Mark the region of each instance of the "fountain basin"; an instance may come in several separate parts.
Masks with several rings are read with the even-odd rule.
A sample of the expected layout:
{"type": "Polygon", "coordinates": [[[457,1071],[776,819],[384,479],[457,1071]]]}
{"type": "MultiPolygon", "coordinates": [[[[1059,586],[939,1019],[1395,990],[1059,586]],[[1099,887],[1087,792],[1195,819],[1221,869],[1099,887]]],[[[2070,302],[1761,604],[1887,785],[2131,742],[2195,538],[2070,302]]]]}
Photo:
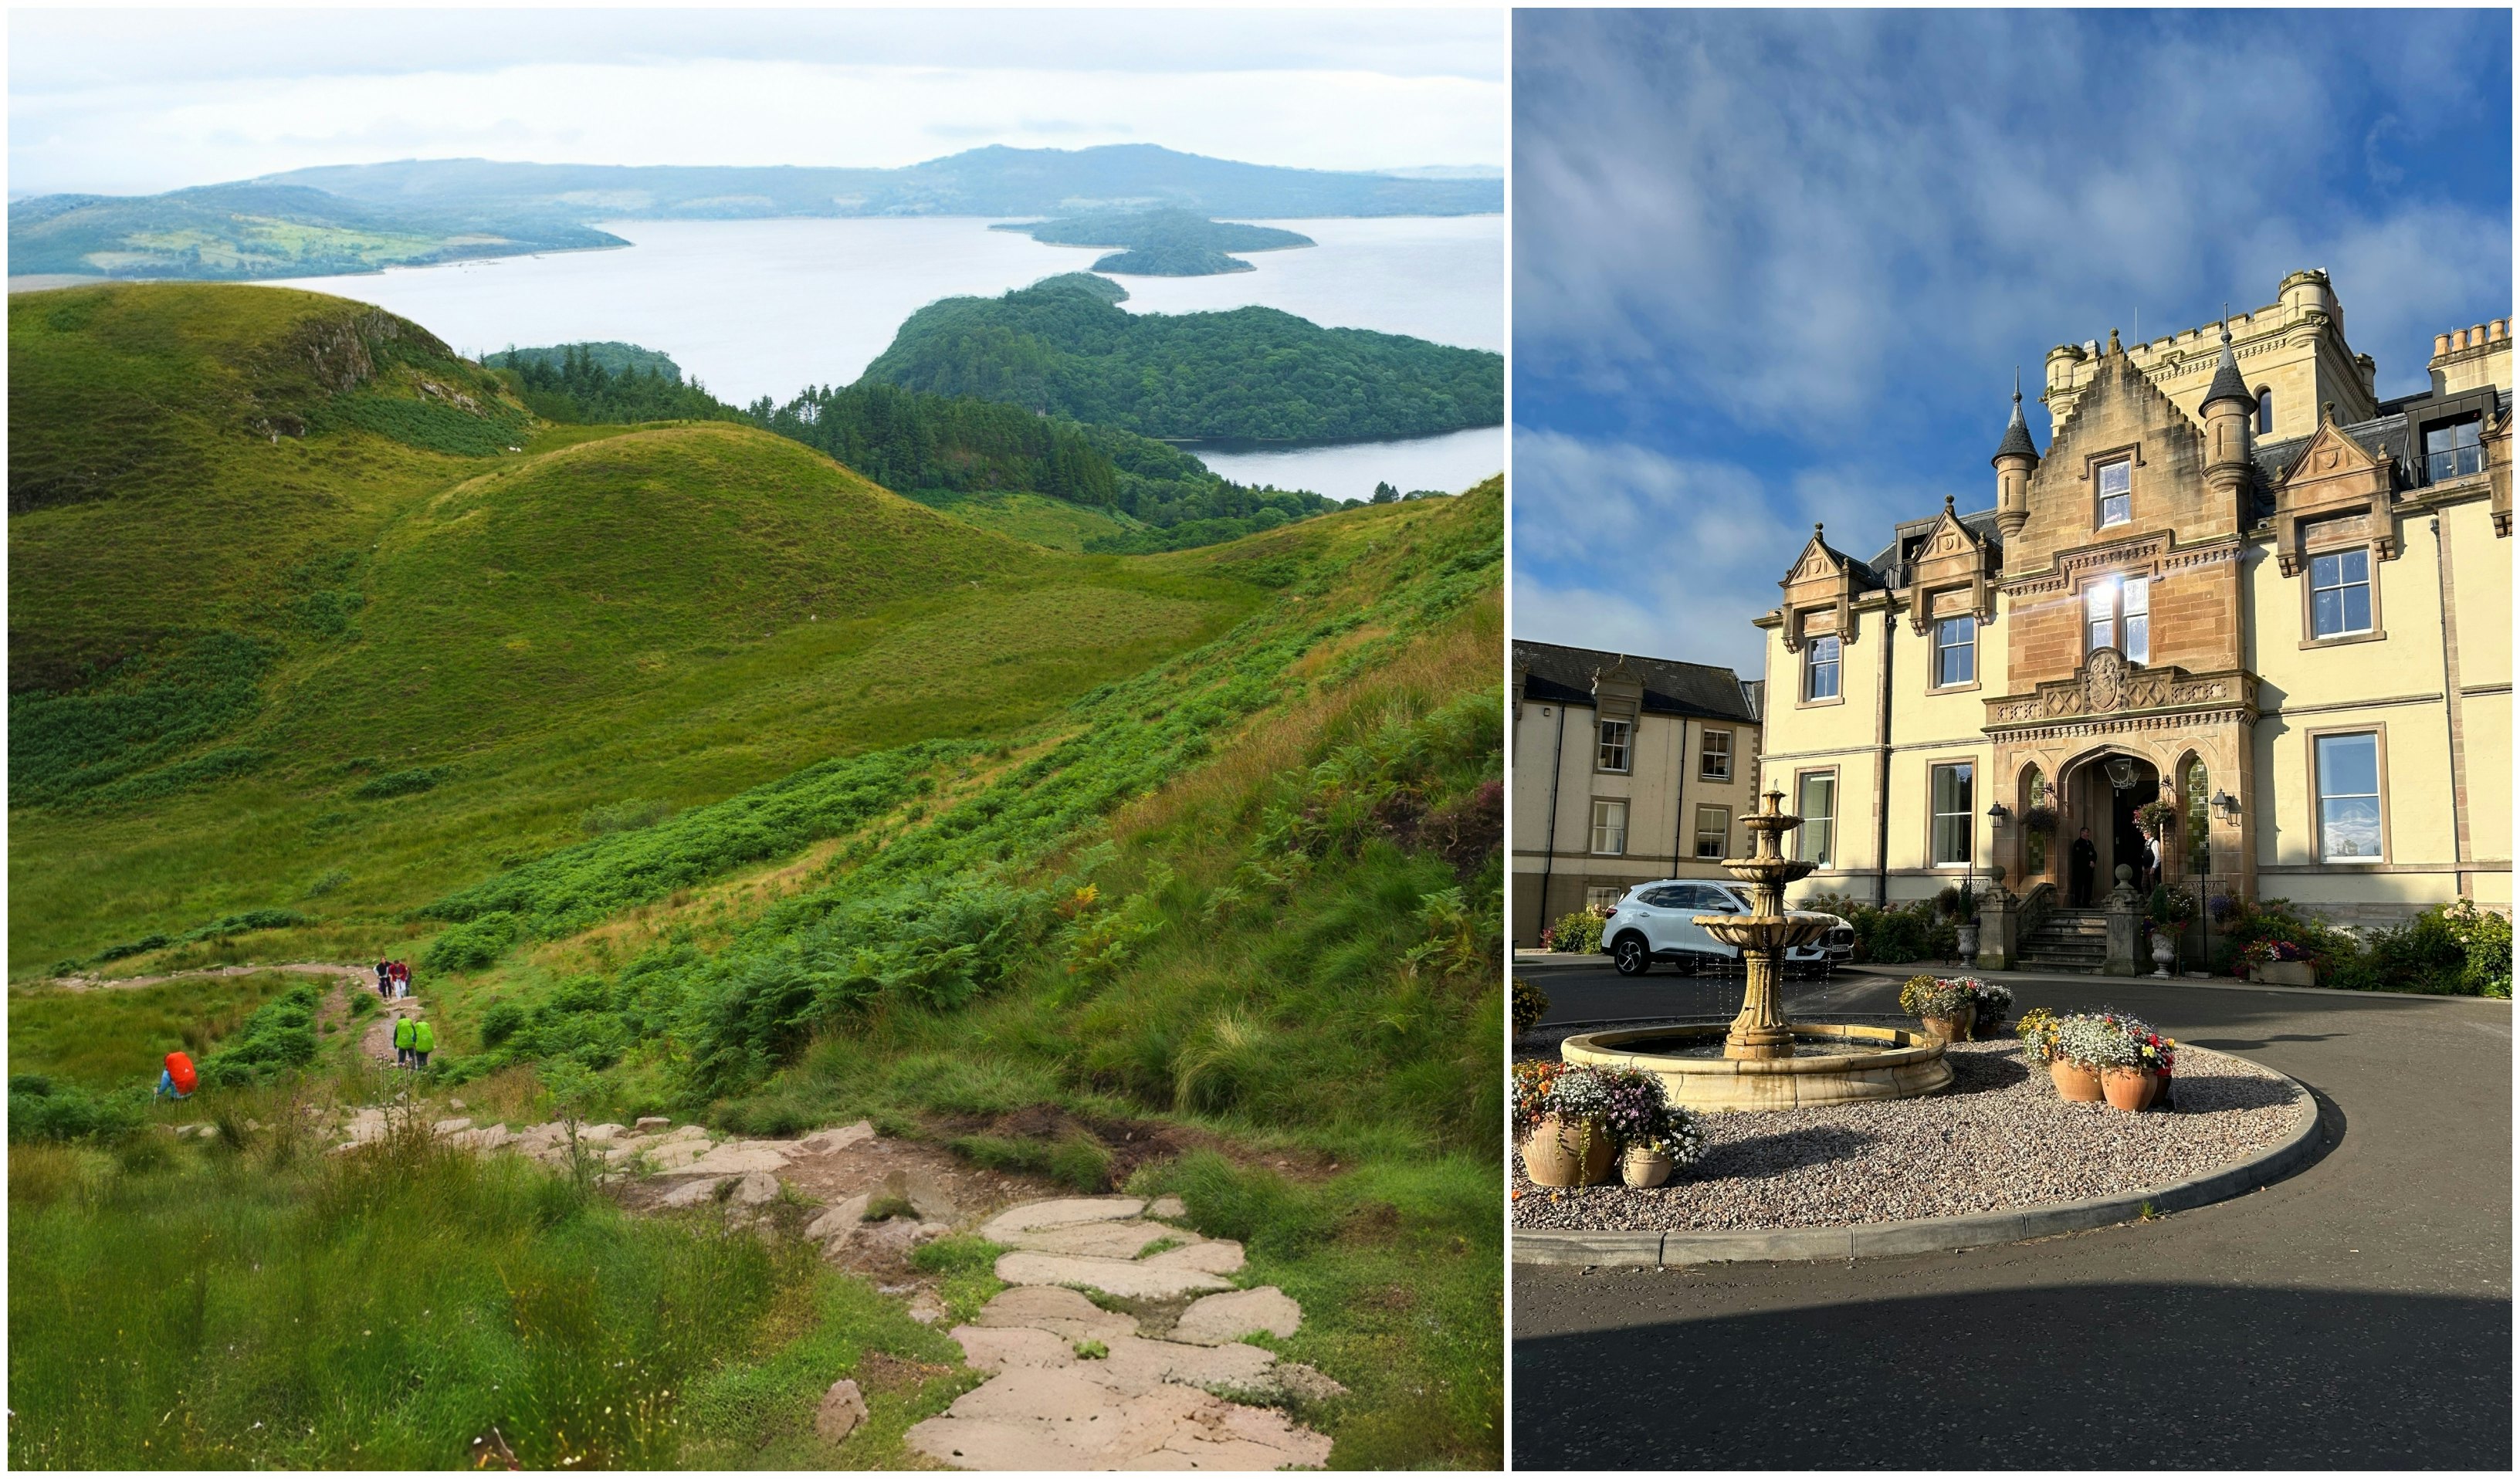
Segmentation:
{"type": "Polygon", "coordinates": [[[1942,1042],[1918,1032],[1868,1025],[1789,1022],[1796,1055],[1769,1057],[1697,1056],[1691,1051],[1703,1042],[1721,1051],[1730,1028],[1725,1024],[1675,1024],[1611,1030],[1569,1037],[1560,1047],[1563,1061],[1598,1067],[1632,1068],[1653,1073],[1663,1082],[1669,1101],[1701,1111],[1782,1109],[1821,1103],[1912,1098],[1941,1092],[1955,1081],[1942,1042]]]}

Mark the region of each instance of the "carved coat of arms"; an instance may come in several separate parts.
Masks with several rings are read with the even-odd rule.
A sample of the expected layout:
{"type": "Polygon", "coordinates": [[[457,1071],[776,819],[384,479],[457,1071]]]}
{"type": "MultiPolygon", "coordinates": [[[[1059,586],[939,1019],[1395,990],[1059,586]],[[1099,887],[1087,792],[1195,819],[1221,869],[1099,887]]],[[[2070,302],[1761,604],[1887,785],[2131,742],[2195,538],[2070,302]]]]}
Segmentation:
{"type": "Polygon", "coordinates": [[[2097,713],[2116,712],[2126,702],[2128,675],[2124,656],[2112,648],[2101,648],[2091,654],[2086,672],[2086,688],[2090,711],[2097,713]]]}

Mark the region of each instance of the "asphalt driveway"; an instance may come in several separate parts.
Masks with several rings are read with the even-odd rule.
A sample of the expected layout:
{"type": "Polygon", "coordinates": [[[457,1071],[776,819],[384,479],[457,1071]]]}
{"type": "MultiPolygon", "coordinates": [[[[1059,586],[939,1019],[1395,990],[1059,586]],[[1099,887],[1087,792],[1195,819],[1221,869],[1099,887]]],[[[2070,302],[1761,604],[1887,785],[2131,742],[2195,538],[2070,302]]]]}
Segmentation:
{"type": "MultiPolygon", "coordinates": [[[[1513,1465],[1518,1468],[2510,1468],[2512,1457],[2511,1192],[2511,1008],[2508,1003],[2002,974],[2022,1008],[2113,1006],[2144,1016],[2184,1041],[2247,1055],[2296,1077],[2320,1098],[2323,1155],[2287,1181],[2228,1202],[2144,1223],[1997,1248],[1855,1262],[1596,1271],[1517,1265],[1513,1270],[1513,1465]]],[[[1738,982],[1544,968],[1523,972],[1553,999],[1548,1024],[1654,1014],[1723,1016],[1738,1007],[1738,982]]],[[[1847,976],[1787,988],[1792,1011],[1895,1012],[1895,978],[1847,976]]]]}

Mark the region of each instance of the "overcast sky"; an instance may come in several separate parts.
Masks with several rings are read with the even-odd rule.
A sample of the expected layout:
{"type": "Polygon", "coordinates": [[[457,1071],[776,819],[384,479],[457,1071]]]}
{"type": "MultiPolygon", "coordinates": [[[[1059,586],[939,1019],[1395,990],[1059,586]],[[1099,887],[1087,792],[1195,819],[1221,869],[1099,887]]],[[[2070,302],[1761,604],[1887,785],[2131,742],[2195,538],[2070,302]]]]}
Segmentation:
{"type": "Polygon", "coordinates": [[[451,157],[600,163],[901,165],[988,144],[1067,148],[1135,141],[1258,163],[1339,169],[1505,164],[1504,16],[1498,10],[1273,11],[11,11],[9,193],[149,193],[323,164],[451,157]]]}
{"type": "MultiPolygon", "coordinates": [[[[2355,346],[2376,357],[2383,395],[2422,389],[2433,335],[2512,310],[2510,12],[1580,12],[1518,11],[1514,46],[1514,455],[1516,636],[1761,670],[1760,613],[1817,519],[1836,547],[1869,559],[1901,517],[1993,507],[1992,456],[2005,422],[2015,364],[2036,396],[2049,346],[2122,333],[2157,336],[2270,302],[2286,272],[2328,268],[2355,346]]],[[[2035,399],[2026,408],[2043,449],[2050,427],[2035,399]]]]}

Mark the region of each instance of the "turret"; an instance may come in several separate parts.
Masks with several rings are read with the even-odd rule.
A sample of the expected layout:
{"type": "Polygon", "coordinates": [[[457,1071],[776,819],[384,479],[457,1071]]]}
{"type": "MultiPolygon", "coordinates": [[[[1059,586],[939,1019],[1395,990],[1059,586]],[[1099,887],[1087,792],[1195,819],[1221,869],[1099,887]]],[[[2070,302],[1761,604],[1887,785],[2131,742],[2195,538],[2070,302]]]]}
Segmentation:
{"type": "Polygon", "coordinates": [[[2216,370],[2200,407],[2205,426],[2206,461],[2204,475],[2208,489],[2221,500],[2220,506],[2243,517],[2249,480],[2251,425],[2256,402],[2236,367],[2227,310],[2216,370]]]}
{"type": "Polygon", "coordinates": [[[2010,422],[1997,452],[1991,460],[1997,473],[1997,509],[1999,529],[2007,540],[2019,532],[2028,518],[2027,489],[2030,479],[2039,463],[2039,456],[2026,426],[2022,409],[2022,398],[2017,371],[2010,422]]]}

